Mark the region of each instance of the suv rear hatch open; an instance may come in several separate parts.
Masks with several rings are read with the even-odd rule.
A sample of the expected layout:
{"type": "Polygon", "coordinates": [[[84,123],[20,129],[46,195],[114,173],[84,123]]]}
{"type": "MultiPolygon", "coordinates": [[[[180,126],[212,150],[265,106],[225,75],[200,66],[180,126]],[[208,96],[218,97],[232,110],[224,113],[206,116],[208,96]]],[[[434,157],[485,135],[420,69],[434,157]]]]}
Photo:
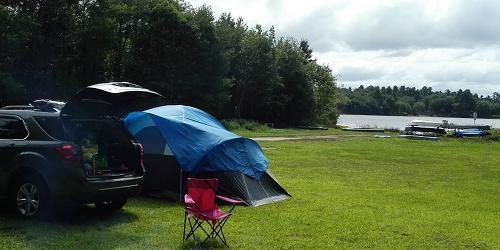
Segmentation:
{"type": "Polygon", "coordinates": [[[141,111],[166,104],[163,96],[155,92],[137,85],[125,82],[111,82],[92,85],[81,90],[67,102],[65,106],[61,110],[61,114],[63,118],[102,118],[107,116],[111,117],[120,118],[134,111],[141,111]]]}
{"type": "Polygon", "coordinates": [[[83,167],[88,177],[106,177],[113,178],[131,175],[144,175],[142,160],[142,148],[124,126],[121,118],[131,112],[144,110],[165,104],[164,97],[153,91],[141,87],[137,85],[124,82],[114,82],[91,85],[78,92],[61,110],[61,118],[66,128],[80,147],[82,151],[83,161],[83,167]]]}

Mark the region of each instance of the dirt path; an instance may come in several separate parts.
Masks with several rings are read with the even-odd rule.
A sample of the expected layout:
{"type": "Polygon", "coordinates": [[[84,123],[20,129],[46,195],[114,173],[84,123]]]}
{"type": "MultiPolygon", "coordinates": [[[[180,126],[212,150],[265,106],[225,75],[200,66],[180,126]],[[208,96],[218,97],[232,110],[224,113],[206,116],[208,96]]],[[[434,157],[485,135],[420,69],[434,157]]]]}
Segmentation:
{"type": "Polygon", "coordinates": [[[283,137],[256,137],[250,138],[256,141],[283,141],[302,140],[334,140],[339,138],[356,137],[364,137],[373,136],[371,135],[326,135],[322,136],[303,136],[283,137]]]}

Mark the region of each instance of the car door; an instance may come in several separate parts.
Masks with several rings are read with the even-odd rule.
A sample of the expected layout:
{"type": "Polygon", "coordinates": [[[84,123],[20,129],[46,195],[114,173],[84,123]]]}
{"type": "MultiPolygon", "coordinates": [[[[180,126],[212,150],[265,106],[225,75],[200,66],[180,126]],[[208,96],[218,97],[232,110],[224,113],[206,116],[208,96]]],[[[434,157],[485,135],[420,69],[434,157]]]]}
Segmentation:
{"type": "Polygon", "coordinates": [[[12,171],[13,165],[13,159],[25,145],[26,143],[25,139],[29,136],[29,133],[24,122],[20,117],[13,115],[4,115],[0,114],[0,196],[4,196],[7,188],[8,182],[8,174],[12,171]]]}

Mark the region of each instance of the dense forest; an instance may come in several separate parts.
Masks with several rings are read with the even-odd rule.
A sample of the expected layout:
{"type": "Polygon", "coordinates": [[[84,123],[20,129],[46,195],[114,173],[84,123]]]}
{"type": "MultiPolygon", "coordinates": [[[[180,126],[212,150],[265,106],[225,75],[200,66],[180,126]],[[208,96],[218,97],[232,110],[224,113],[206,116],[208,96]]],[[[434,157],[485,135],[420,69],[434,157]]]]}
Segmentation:
{"type": "Polygon", "coordinates": [[[336,80],[330,68],[317,63],[307,42],[288,38],[276,37],[274,28],[264,29],[260,26],[250,27],[240,18],[234,18],[228,13],[216,18],[209,7],[194,8],[184,1],[163,0],[2,0],[0,6],[0,105],[15,104],[25,104],[34,99],[47,98],[59,100],[66,100],[82,87],[101,82],[116,81],[128,81],[159,92],[164,95],[169,103],[191,105],[205,110],[220,118],[240,118],[283,125],[316,124],[335,125],[338,114],[336,107],[336,80]]]}
{"type": "Polygon", "coordinates": [[[348,88],[339,88],[339,107],[342,112],[348,114],[390,115],[424,115],[437,116],[460,117],[471,117],[473,112],[477,112],[479,118],[500,118],[500,94],[496,92],[493,95],[484,97],[473,93],[469,90],[459,90],[455,92],[448,91],[433,91],[431,87],[423,87],[419,90],[414,87],[397,86],[387,87],[370,86],[366,87],[362,85],[356,89],[348,88]]]}

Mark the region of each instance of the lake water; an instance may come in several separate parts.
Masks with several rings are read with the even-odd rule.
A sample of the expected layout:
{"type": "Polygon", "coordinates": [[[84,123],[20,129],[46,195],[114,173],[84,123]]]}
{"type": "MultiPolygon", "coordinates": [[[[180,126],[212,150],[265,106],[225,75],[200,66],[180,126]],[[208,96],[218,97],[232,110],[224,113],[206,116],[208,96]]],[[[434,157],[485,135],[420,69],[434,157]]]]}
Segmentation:
{"type": "MultiPolygon", "coordinates": [[[[421,120],[440,122],[446,119],[449,123],[464,124],[473,124],[475,121],[471,118],[438,117],[416,116],[385,116],[363,115],[350,115],[344,114],[339,117],[338,121],[338,125],[353,127],[373,127],[391,129],[395,128],[399,129],[403,129],[409,122],[416,119],[421,120]]],[[[475,124],[484,124],[492,126],[494,128],[500,128],[500,119],[477,119],[475,124]]]]}

